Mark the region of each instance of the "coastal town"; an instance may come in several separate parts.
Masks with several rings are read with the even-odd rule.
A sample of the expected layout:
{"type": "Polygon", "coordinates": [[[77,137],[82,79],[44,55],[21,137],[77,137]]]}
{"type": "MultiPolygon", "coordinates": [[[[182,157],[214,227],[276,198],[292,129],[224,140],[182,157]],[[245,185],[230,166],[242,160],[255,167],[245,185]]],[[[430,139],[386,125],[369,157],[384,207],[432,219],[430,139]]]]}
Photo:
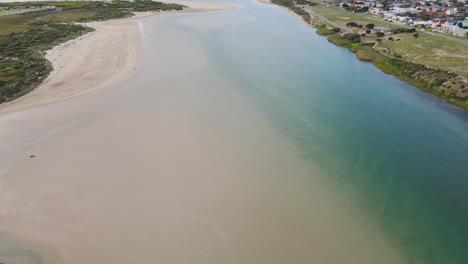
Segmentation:
{"type": "Polygon", "coordinates": [[[325,1],[345,9],[346,11],[356,13],[366,13],[387,22],[415,27],[435,32],[451,34],[457,36],[464,37],[468,37],[468,9],[466,6],[467,0],[456,0],[452,1],[448,0],[438,1],[413,0],[399,1],[373,1],[375,0],[363,1],[331,0],[325,1]]]}

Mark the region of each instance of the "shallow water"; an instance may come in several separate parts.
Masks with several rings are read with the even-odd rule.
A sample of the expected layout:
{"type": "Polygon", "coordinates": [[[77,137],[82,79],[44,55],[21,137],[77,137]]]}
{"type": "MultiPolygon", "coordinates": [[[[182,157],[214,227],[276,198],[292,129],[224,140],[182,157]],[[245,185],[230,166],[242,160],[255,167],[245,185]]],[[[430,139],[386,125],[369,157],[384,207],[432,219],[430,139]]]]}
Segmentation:
{"type": "Polygon", "coordinates": [[[370,64],[357,60],[353,54],[328,42],[283,9],[250,1],[222,2],[237,5],[238,9],[212,13],[154,17],[143,20],[145,55],[145,65],[134,78],[116,88],[57,104],[0,117],[0,143],[5,143],[0,150],[11,157],[0,159],[2,198],[2,226],[7,225],[12,233],[33,236],[65,257],[66,263],[134,263],[151,261],[165,263],[373,263],[467,263],[467,228],[468,116],[466,112],[380,71],[370,64]],[[33,161],[25,157],[32,153],[37,156],[33,161]],[[406,261],[398,259],[401,251],[406,261]]]}
{"type": "Polygon", "coordinates": [[[406,253],[410,263],[468,263],[468,132],[468,112],[384,73],[369,63],[359,61],[347,50],[328,43],[325,38],[315,34],[313,29],[299,23],[297,18],[290,16],[281,8],[264,6],[246,2],[247,9],[239,9],[221,16],[228,21],[216,34],[204,35],[202,39],[210,58],[218,67],[218,72],[237,83],[237,87],[257,101],[288,137],[293,138],[303,157],[320,170],[321,174],[360,201],[372,216],[392,237],[396,246],[406,253]]]}

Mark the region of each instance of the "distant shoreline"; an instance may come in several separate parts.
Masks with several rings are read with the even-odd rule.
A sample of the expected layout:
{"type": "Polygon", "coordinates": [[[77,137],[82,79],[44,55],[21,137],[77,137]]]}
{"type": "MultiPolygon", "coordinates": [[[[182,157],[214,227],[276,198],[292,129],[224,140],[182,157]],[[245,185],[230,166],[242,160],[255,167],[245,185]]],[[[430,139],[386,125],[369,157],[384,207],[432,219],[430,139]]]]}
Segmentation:
{"type": "Polygon", "coordinates": [[[96,29],[94,31],[63,43],[47,51],[45,58],[52,63],[53,70],[42,84],[27,94],[12,101],[0,104],[0,115],[8,113],[45,105],[73,98],[107,88],[114,86],[128,79],[135,74],[143,59],[141,45],[141,29],[137,22],[138,19],[152,16],[183,13],[196,13],[223,10],[233,8],[232,6],[205,3],[185,2],[176,2],[189,7],[180,11],[142,12],[135,12],[135,16],[129,18],[104,21],[83,23],[83,25],[96,29]]]}

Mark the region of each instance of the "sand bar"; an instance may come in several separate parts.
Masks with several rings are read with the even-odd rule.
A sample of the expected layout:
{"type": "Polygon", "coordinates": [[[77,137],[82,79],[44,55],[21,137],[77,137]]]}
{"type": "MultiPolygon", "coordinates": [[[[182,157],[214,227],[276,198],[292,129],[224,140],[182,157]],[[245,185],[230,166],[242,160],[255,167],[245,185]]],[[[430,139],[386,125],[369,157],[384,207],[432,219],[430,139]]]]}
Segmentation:
{"type": "Polygon", "coordinates": [[[139,26],[137,20],[145,17],[178,13],[193,13],[226,10],[234,7],[225,5],[177,1],[179,3],[190,7],[180,11],[156,12],[136,12],[134,17],[109,21],[84,23],[82,24],[93,28],[96,30],[57,46],[46,52],[46,58],[52,62],[53,70],[43,83],[30,93],[11,102],[0,104],[0,114],[21,110],[48,104],[68,99],[113,86],[131,77],[138,69],[142,61],[141,43],[139,26]]]}

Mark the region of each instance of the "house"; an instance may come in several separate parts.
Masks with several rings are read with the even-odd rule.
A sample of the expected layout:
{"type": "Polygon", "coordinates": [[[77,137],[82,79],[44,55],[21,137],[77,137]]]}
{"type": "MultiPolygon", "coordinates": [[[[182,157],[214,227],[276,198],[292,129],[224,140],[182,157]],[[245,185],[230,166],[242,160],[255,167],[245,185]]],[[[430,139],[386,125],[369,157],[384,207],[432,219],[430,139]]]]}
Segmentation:
{"type": "Polygon", "coordinates": [[[374,15],[383,15],[383,11],[384,12],[382,8],[372,8],[369,10],[369,14],[370,13],[374,15]]]}
{"type": "Polygon", "coordinates": [[[452,16],[456,14],[457,12],[457,8],[453,7],[444,7],[444,8],[446,15],[452,16]]]}
{"type": "Polygon", "coordinates": [[[464,37],[468,37],[468,20],[462,20],[464,21],[459,21],[454,23],[454,24],[448,22],[442,25],[441,27],[441,31],[444,32],[455,35],[464,37]]]}
{"type": "Polygon", "coordinates": [[[364,6],[371,7],[375,6],[375,3],[377,2],[373,1],[364,1],[364,6]]]}
{"type": "Polygon", "coordinates": [[[448,21],[444,20],[435,20],[434,22],[433,20],[431,27],[434,28],[438,27],[446,23],[448,21]]]}
{"type": "Polygon", "coordinates": [[[416,26],[427,27],[432,27],[433,23],[432,19],[427,21],[419,20],[412,23],[412,25],[416,27],[416,26]]]}
{"type": "Polygon", "coordinates": [[[383,18],[386,20],[392,20],[392,17],[396,15],[394,12],[384,11],[383,12],[383,18]]]}
{"type": "Polygon", "coordinates": [[[409,12],[407,10],[409,9],[405,8],[397,7],[392,7],[390,10],[398,14],[401,14],[409,12]]]}
{"type": "Polygon", "coordinates": [[[442,7],[441,6],[433,5],[428,7],[427,6],[426,11],[433,12],[437,12],[442,11],[442,7]]]}
{"type": "Polygon", "coordinates": [[[415,23],[416,22],[421,20],[421,18],[419,17],[409,17],[406,19],[406,23],[411,24],[415,23]]]}
{"type": "Polygon", "coordinates": [[[424,12],[422,13],[421,14],[421,15],[425,15],[428,16],[432,18],[437,18],[439,17],[437,12],[424,12]]]}
{"type": "Polygon", "coordinates": [[[405,22],[410,18],[407,16],[405,16],[403,15],[398,14],[392,17],[393,22],[394,21],[405,22]]]}

